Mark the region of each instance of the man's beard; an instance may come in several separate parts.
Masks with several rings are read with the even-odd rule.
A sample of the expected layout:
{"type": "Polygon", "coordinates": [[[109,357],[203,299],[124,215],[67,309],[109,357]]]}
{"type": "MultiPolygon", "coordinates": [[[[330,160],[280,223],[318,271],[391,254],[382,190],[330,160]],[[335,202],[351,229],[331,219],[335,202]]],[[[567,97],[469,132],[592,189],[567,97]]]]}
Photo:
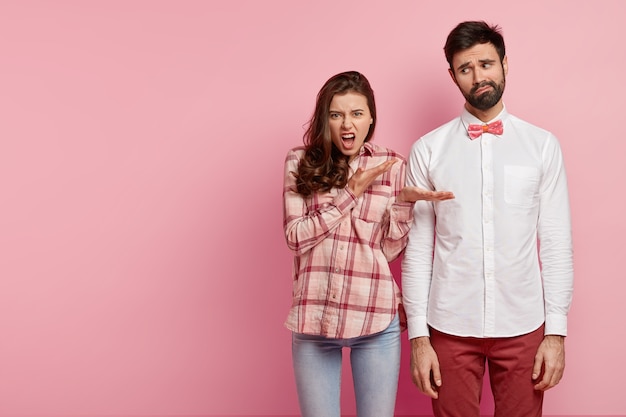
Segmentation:
{"type": "Polygon", "coordinates": [[[492,81],[484,81],[477,85],[473,86],[469,93],[470,94],[464,94],[465,98],[470,105],[479,110],[487,110],[495,106],[500,100],[503,94],[505,85],[505,80],[503,77],[502,83],[499,85],[492,81]],[[479,89],[486,86],[491,86],[493,90],[483,93],[477,97],[474,93],[479,89]]]}

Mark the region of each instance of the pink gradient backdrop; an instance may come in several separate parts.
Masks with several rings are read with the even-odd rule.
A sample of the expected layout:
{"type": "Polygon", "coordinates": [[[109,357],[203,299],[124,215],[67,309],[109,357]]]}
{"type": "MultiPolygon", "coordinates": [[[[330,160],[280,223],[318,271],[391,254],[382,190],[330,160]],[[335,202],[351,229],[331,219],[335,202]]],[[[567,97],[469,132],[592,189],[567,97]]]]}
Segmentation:
{"type": "MultiPolygon", "coordinates": [[[[626,3],[621,1],[572,2],[354,1],[15,1],[0,2],[0,415],[84,416],[107,415],[297,415],[297,403],[290,363],[290,334],[281,326],[290,303],[290,261],[281,230],[281,193],[283,158],[288,148],[299,144],[319,87],[331,74],[354,68],[366,74],[376,90],[380,122],[375,140],[406,154],[414,139],[458,114],[463,101],[447,75],[442,46],[448,31],[462,19],[483,19],[503,25],[510,67],[505,104],[512,113],[553,131],[560,138],[569,172],[575,237],[576,289],[568,341],[566,379],[546,396],[546,415],[626,414],[623,390],[626,302],[624,265],[626,149],[623,130],[626,3]]],[[[431,405],[410,384],[406,343],[397,406],[398,415],[429,415],[431,405]]],[[[344,411],[355,414],[348,371],[346,366],[344,411]]],[[[483,410],[488,414],[492,405],[488,397],[483,410]]]]}

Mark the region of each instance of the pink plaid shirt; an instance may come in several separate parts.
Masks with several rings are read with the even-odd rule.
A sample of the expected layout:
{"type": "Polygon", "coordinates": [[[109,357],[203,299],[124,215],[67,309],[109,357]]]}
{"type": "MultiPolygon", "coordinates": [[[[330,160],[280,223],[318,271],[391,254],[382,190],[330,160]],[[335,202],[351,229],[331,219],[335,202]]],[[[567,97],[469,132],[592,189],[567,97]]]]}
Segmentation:
{"type": "Polygon", "coordinates": [[[401,299],[400,291],[389,268],[389,262],[397,258],[404,250],[413,217],[412,204],[394,202],[405,183],[406,158],[390,150],[367,142],[350,165],[352,173],[358,168],[369,169],[395,157],[398,161],[389,171],[378,177],[359,199],[348,188],[334,189],[325,193],[317,193],[305,198],[296,192],[294,173],[304,152],[303,146],[290,150],[286,157],[283,195],[284,199],[284,229],[288,248],[294,252],[293,277],[293,301],[285,326],[295,332],[335,338],[350,338],[377,333],[387,328],[395,315],[401,299]]]}

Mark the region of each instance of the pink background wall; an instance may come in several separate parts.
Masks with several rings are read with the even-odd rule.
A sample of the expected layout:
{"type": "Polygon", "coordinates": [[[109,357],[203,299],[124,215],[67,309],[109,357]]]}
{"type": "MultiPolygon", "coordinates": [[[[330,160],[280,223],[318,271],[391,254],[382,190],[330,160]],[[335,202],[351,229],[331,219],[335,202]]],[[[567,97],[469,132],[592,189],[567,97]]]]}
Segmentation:
{"type": "MultiPolygon", "coordinates": [[[[281,194],[283,159],[288,148],[300,144],[304,125],[312,110],[316,92],[330,75],[354,68],[367,75],[376,90],[379,118],[376,141],[406,154],[414,139],[459,114],[463,101],[447,75],[442,49],[447,32],[461,20],[482,19],[503,25],[510,66],[505,102],[510,112],[553,131],[561,141],[569,174],[575,238],[576,288],[568,341],[566,379],[546,396],[546,415],[626,414],[624,335],[626,276],[624,266],[626,147],[624,128],[626,3],[619,1],[434,2],[430,1],[23,1],[0,2],[0,415],[286,415],[298,413],[290,359],[290,334],[282,326],[290,301],[290,261],[281,229],[281,194]]],[[[396,410],[399,415],[430,414],[429,402],[410,383],[406,348],[396,410]]],[[[344,397],[345,413],[355,414],[348,377],[344,397]]]]}

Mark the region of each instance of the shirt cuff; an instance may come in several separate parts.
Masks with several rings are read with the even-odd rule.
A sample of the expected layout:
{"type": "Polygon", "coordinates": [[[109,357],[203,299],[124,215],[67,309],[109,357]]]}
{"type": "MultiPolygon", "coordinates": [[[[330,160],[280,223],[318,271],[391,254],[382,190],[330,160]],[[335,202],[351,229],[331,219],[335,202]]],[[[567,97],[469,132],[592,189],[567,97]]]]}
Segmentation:
{"type": "Polygon", "coordinates": [[[409,339],[425,336],[430,336],[429,327],[428,328],[427,318],[424,316],[418,316],[407,321],[408,329],[408,335],[409,339]]]}
{"type": "Polygon", "coordinates": [[[558,314],[548,314],[546,317],[544,335],[554,335],[567,336],[567,316],[558,314]]]}
{"type": "Polygon", "coordinates": [[[406,202],[394,202],[392,206],[392,220],[398,222],[412,222],[413,218],[413,211],[414,203],[406,202]]]}

